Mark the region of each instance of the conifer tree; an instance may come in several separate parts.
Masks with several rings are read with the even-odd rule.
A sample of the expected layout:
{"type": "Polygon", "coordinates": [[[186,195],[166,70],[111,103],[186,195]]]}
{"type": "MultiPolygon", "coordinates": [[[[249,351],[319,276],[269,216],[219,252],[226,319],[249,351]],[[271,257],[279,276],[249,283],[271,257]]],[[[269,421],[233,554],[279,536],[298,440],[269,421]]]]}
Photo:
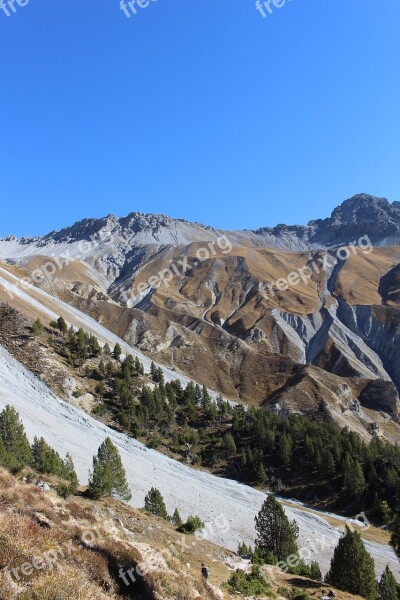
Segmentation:
{"type": "Polygon", "coordinates": [[[344,463],[343,467],[344,475],[344,484],[346,489],[349,494],[358,498],[363,494],[366,489],[366,483],[362,467],[358,460],[354,459],[347,453],[344,463]]]}
{"type": "Polygon", "coordinates": [[[312,561],[310,565],[310,578],[315,581],[321,582],[323,578],[322,579],[322,575],[319,564],[317,561],[312,561]]]}
{"type": "Polygon", "coordinates": [[[234,439],[231,433],[227,432],[224,436],[223,441],[224,448],[226,449],[230,456],[236,454],[237,450],[236,444],[234,439]]]}
{"type": "Polygon", "coordinates": [[[92,495],[98,499],[104,497],[116,497],[126,501],[130,501],[131,495],[126,479],[126,476],[119,453],[109,437],[108,436],[98,449],[97,455],[93,459],[93,470],[90,476],[89,485],[89,489],[92,495]]]}
{"type": "Polygon", "coordinates": [[[72,458],[68,452],[64,462],[64,467],[65,475],[66,479],[70,482],[69,493],[72,494],[77,490],[79,483],[72,458]]]}
{"type": "Polygon", "coordinates": [[[29,443],[25,433],[24,427],[16,410],[8,404],[0,414],[0,438],[2,441],[2,450],[4,463],[3,466],[13,472],[17,472],[30,463],[32,459],[31,451],[29,443]]]}
{"type": "Polygon", "coordinates": [[[153,361],[152,360],[150,367],[150,375],[152,380],[154,381],[156,376],[156,372],[157,370],[155,365],[153,361]]]}
{"type": "Polygon", "coordinates": [[[59,317],[57,321],[57,327],[60,331],[62,335],[66,334],[68,330],[68,327],[66,322],[63,317],[59,317]]]}
{"type": "Polygon", "coordinates": [[[144,374],[144,370],[143,366],[138,357],[135,357],[135,364],[134,362],[135,369],[138,374],[144,374]]]}
{"type": "Polygon", "coordinates": [[[251,547],[248,547],[244,542],[240,542],[238,546],[237,555],[243,558],[248,558],[246,557],[252,556],[253,553],[251,547]]]}
{"type": "Polygon", "coordinates": [[[212,401],[211,400],[209,393],[206,387],[203,385],[201,397],[201,402],[203,410],[207,417],[210,410],[212,401]]]}
{"type": "Polygon", "coordinates": [[[375,600],[378,596],[378,586],[375,578],[374,561],[366,550],[358,532],[352,531],[347,526],[345,535],[340,539],[331,562],[330,570],[326,577],[326,581],[337,588],[355,595],[360,595],[370,600],[375,600]]]}
{"type": "Polygon", "coordinates": [[[264,466],[262,462],[259,462],[259,463],[256,474],[257,480],[263,483],[265,483],[266,482],[268,478],[264,466]]]}
{"type": "Polygon", "coordinates": [[[335,475],[336,469],[335,463],[332,454],[328,449],[324,449],[321,454],[321,461],[320,470],[323,476],[329,479],[335,475]]]}
{"type": "Polygon", "coordinates": [[[291,437],[285,434],[280,437],[279,443],[279,454],[282,462],[285,467],[289,466],[291,461],[293,444],[291,437]]]}
{"type": "Polygon", "coordinates": [[[80,328],[77,333],[73,342],[73,350],[83,362],[87,357],[87,339],[84,329],[80,328]]]}
{"type": "Polygon", "coordinates": [[[118,361],[120,360],[122,352],[121,346],[117,343],[114,348],[113,353],[113,358],[118,361]]]}
{"type": "Polygon", "coordinates": [[[179,510],[176,508],[173,514],[171,521],[174,526],[178,528],[182,527],[183,523],[179,510]]]}
{"type": "Polygon", "coordinates": [[[35,436],[31,451],[32,453],[32,466],[38,471],[42,473],[53,473],[62,476],[64,473],[64,468],[65,466],[63,461],[56,451],[51,448],[45,441],[43,437],[39,439],[35,436]]]}
{"type": "Polygon", "coordinates": [[[1,436],[0,437],[0,466],[9,469],[9,456],[7,452],[1,436]]]}
{"type": "Polygon", "coordinates": [[[398,600],[398,586],[395,578],[388,565],[383,573],[379,585],[379,600],[398,600]]]}
{"type": "Polygon", "coordinates": [[[46,443],[43,437],[39,439],[40,438],[35,437],[31,450],[32,456],[32,466],[41,473],[54,474],[66,479],[69,483],[68,488],[68,495],[73,494],[76,490],[78,486],[78,480],[71,456],[68,453],[64,461],[57,452],[46,443]]]}
{"type": "Polygon", "coordinates": [[[153,487],[148,493],[145,498],[145,511],[151,514],[155,515],[164,519],[168,521],[168,515],[164,500],[159,490],[153,487]]]}
{"type": "Polygon", "coordinates": [[[398,555],[399,557],[400,555],[400,514],[397,514],[394,518],[392,524],[392,529],[391,544],[398,555]]]}
{"type": "Polygon", "coordinates": [[[298,532],[298,528],[295,521],[290,523],[281,505],[274,496],[270,495],[265,501],[259,513],[255,518],[256,528],[258,535],[256,542],[256,548],[260,550],[265,554],[271,554],[279,561],[286,560],[288,556],[298,554],[297,542],[298,532]]]}
{"type": "Polygon", "coordinates": [[[101,349],[97,338],[95,336],[91,335],[89,341],[90,348],[92,353],[92,355],[97,356],[101,353],[101,349]]]}
{"type": "Polygon", "coordinates": [[[98,366],[98,370],[101,377],[105,377],[106,371],[105,363],[104,362],[103,358],[101,358],[98,366]]]}
{"type": "Polygon", "coordinates": [[[355,460],[354,462],[353,483],[351,490],[358,498],[365,492],[366,488],[366,483],[364,475],[363,470],[359,461],[355,460]]]}

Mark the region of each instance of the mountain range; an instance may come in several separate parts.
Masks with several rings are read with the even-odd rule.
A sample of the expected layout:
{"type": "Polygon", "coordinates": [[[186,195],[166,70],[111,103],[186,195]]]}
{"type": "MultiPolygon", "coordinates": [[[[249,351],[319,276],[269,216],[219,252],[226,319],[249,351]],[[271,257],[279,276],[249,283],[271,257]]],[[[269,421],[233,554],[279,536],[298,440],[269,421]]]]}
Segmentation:
{"type": "MultiPolygon", "coordinates": [[[[375,245],[382,246],[398,245],[400,241],[400,202],[395,201],[391,203],[386,199],[364,194],[359,194],[343,202],[334,210],[329,218],[310,221],[307,225],[287,225],[281,224],[274,227],[261,227],[257,230],[229,231],[214,228],[197,223],[191,223],[182,219],[174,219],[162,214],[145,214],[134,211],[124,218],[118,218],[111,214],[101,219],[85,219],[59,231],[54,231],[42,237],[33,237],[17,238],[11,235],[1,241],[4,254],[8,254],[7,248],[15,247],[15,242],[19,245],[45,249],[54,244],[71,243],[90,238],[100,239],[102,232],[110,233],[123,244],[130,248],[156,244],[186,245],[195,242],[212,240],[221,235],[228,235],[233,244],[254,247],[262,246],[292,250],[320,249],[348,243],[353,239],[367,234],[375,245]]],[[[21,248],[20,254],[25,254],[21,248]]]]}
{"type": "MultiPolygon", "coordinates": [[[[123,218],[85,219],[65,229],[41,237],[21,238],[10,236],[0,241],[1,276],[3,283],[13,277],[26,278],[37,288],[86,313],[130,344],[176,372],[207,386],[232,401],[260,405],[283,414],[293,412],[330,420],[353,429],[366,439],[380,435],[392,441],[400,441],[400,311],[400,203],[361,194],[341,203],[328,219],[311,221],[305,226],[279,226],[251,231],[225,231],[160,215],[133,213],[123,218]]],[[[28,309],[20,297],[16,303],[25,313],[28,309]]],[[[0,289],[0,297],[7,302],[7,292],[0,289]]]]}

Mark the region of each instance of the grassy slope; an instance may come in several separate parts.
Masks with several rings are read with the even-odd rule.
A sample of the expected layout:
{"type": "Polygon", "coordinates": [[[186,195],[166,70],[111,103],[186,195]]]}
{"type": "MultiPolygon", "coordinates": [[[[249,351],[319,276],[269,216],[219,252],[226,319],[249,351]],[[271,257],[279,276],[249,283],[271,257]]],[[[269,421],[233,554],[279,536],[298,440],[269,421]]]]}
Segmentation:
{"type": "MultiPolygon", "coordinates": [[[[78,495],[64,501],[52,491],[43,493],[36,485],[26,483],[0,469],[0,597],[4,600],[56,600],[60,598],[68,600],[102,600],[108,598],[122,598],[180,600],[235,598],[221,589],[221,584],[229,578],[233,568],[240,566],[246,568],[246,564],[235,555],[203,539],[180,534],[168,523],[112,499],[94,502],[78,495]],[[121,564],[126,572],[137,565],[145,575],[137,578],[137,584],[126,588],[118,574],[121,564]],[[200,566],[204,560],[211,568],[210,586],[205,587],[201,581],[200,566]],[[24,563],[33,564],[34,557],[50,556],[44,562],[44,567],[39,569],[25,567],[25,576],[20,569],[24,563]],[[52,568],[50,551],[59,555],[52,568]],[[64,557],[60,558],[59,548],[63,549],[64,557]],[[171,548],[171,557],[165,552],[171,548]]],[[[306,579],[288,575],[271,566],[267,571],[273,597],[284,600],[282,593],[290,594],[292,589],[301,588],[309,593],[312,598],[320,598],[327,586],[306,579]]],[[[336,592],[337,600],[350,600],[352,596],[343,592],[336,592]]],[[[56,482],[50,477],[43,477],[50,485],[56,482]]]]}

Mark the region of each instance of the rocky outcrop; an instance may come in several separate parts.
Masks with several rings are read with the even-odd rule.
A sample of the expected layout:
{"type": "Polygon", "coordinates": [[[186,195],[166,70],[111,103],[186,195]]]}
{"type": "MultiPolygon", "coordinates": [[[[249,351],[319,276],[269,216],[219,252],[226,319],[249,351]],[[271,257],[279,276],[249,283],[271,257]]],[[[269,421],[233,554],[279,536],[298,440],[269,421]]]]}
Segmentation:
{"type": "Polygon", "coordinates": [[[378,380],[370,382],[360,395],[360,402],[364,407],[385,412],[389,414],[394,420],[399,421],[400,413],[400,405],[399,396],[395,387],[391,382],[378,380]]]}

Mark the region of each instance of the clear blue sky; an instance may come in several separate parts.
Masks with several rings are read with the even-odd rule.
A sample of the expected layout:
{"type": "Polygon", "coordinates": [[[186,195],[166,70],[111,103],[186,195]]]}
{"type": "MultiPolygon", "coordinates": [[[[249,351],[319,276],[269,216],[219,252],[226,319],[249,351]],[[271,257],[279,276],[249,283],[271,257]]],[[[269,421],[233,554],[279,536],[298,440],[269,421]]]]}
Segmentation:
{"type": "Polygon", "coordinates": [[[255,0],[157,0],[128,19],[119,8],[119,0],[32,0],[8,18],[0,9],[1,92],[0,161],[1,235],[42,234],[88,216],[123,215],[133,211],[159,212],[226,228],[253,228],[280,223],[302,223],[327,216],[339,202],[361,191],[400,200],[399,160],[400,156],[400,0],[289,0],[265,19],[255,10],[255,0]]]}

